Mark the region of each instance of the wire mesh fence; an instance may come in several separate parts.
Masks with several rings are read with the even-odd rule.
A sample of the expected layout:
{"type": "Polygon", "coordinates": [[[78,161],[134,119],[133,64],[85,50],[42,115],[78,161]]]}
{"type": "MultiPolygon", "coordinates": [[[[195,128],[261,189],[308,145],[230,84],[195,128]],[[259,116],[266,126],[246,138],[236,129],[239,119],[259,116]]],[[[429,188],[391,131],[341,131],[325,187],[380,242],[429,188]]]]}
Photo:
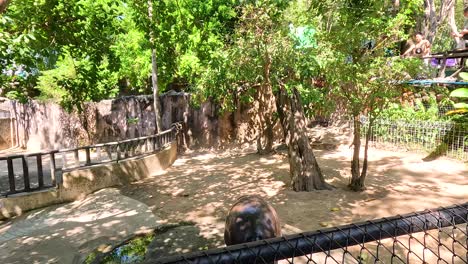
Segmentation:
{"type": "Polygon", "coordinates": [[[280,263],[405,263],[468,263],[468,203],[465,204],[413,213],[409,214],[326,229],[243,244],[160,259],[153,263],[272,263],[276,261],[280,263]]]}
{"type": "MultiPolygon", "coordinates": [[[[411,122],[400,120],[401,121],[387,120],[376,120],[371,129],[370,144],[377,147],[386,146],[404,147],[411,150],[419,150],[424,151],[438,155],[444,155],[462,160],[468,160],[468,125],[445,121],[411,121],[411,122]]],[[[368,128],[368,124],[365,124],[364,128],[365,132],[368,128]]]]}

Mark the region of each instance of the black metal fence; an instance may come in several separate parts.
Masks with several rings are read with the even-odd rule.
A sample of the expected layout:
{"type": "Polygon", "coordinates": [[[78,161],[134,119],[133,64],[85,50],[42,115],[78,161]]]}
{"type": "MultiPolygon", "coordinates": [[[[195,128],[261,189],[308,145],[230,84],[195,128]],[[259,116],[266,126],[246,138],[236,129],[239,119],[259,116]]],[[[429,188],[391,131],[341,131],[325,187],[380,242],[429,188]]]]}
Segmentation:
{"type": "Polygon", "coordinates": [[[176,139],[178,125],[176,124],[170,129],[155,135],[119,141],[61,150],[56,150],[27,154],[15,155],[11,155],[0,157],[0,197],[23,192],[28,192],[55,187],[60,180],[60,175],[64,172],[95,165],[112,162],[116,162],[127,159],[140,157],[157,152],[176,139]]]}
{"type": "Polygon", "coordinates": [[[421,263],[429,264],[434,263],[468,263],[468,203],[465,204],[425,211],[387,218],[304,233],[210,250],[197,252],[157,260],[153,263],[190,263],[194,264],[211,263],[270,263],[281,260],[279,263],[421,263]]]}
{"type": "Polygon", "coordinates": [[[468,125],[458,124],[452,122],[438,121],[414,121],[410,122],[402,120],[384,120],[376,120],[372,127],[370,140],[375,146],[386,145],[394,146],[399,148],[404,147],[413,150],[420,150],[428,152],[437,152],[438,155],[444,155],[462,160],[468,160],[468,125]]]}

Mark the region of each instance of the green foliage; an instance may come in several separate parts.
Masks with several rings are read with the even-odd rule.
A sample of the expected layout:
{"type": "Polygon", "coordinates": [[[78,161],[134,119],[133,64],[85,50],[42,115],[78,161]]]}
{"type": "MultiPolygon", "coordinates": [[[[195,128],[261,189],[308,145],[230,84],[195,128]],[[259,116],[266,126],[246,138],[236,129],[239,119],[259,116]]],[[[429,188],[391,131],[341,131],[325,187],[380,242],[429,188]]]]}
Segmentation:
{"type": "Polygon", "coordinates": [[[468,98],[468,88],[459,88],[455,90],[450,93],[450,97],[461,98],[468,98]]]}
{"type": "MultiPolygon", "coordinates": [[[[210,0],[206,1],[195,0],[191,1],[177,1],[171,0],[157,1],[153,2],[154,14],[154,21],[147,21],[147,0],[131,1],[132,16],[137,28],[142,32],[148,32],[152,27],[156,40],[155,46],[158,55],[159,81],[163,89],[170,84],[175,83],[185,86],[190,90],[202,83],[211,84],[214,80],[206,80],[207,72],[214,73],[225,70],[219,67],[224,65],[222,59],[223,50],[237,18],[236,6],[238,5],[237,1],[210,0]]],[[[200,94],[195,97],[205,97],[200,94]]]]}
{"type": "Polygon", "coordinates": [[[0,32],[3,36],[0,68],[11,69],[11,73],[2,75],[0,84],[6,93],[13,91],[26,97],[31,97],[39,94],[43,98],[61,98],[62,103],[70,107],[88,100],[98,100],[114,95],[116,82],[114,71],[117,66],[114,55],[109,48],[115,40],[115,36],[121,31],[119,16],[121,12],[122,2],[115,0],[82,0],[72,3],[64,0],[52,1],[40,1],[26,0],[24,1],[12,1],[7,11],[2,17],[0,25],[0,32]],[[24,77],[16,86],[11,82],[18,79],[15,73],[20,67],[24,77]]]}
{"type": "Polygon", "coordinates": [[[129,117],[128,119],[127,117],[127,124],[131,125],[138,124],[139,122],[139,118],[135,117],[137,118],[133,117],[129,117]]]}
{"type": "Polygon", "coordinates": [[[408,68],[417,68],[414,62],[395,60],[385,57],[386,52],[396,48],[396,43],[405,37],[400,29],[412,23],[410,19],[421,7],[420,1],[401,1],[402,11],[394,16],[389,13],[387,1],[311,1],[307,0],[285,1],[201,0],[179,1],[171,0],[153,1],[153,21],[148,21],[148,1],[82,0],[71,3],[64,0],[48,1],[25,0],[21,2],[13,1],[7,12],[0,17],[0,67],[11,74],[0,74],[0,84],[4,94],[16,98],[37,97],[59,101],[68,108],[89,100],[98,100],[126,93],[146,93],[150,92],[151,54],[149,32],[154,32],[158,66],[159,83],[163,90],[174,84],[194,93],[193,98],[199,102],[208,99],[218,102],[224,109],[232,109],[236,100],[252,102],[258,85],[267,82],[275,89],[282,86],[289,90],[294,87],[300,90],[308,115],[332,112],[335,98],[329,96],[345,83],[351,84],[357,91],[349,91],[352,107],[362,108],[359,98],[369,101],[379,98],[392,96],[389,79],[397,81],[407,77],[408,68]],[[297,33],[302,30],[312,43],[299,43],[297,33]],[[364,43],[372,40],[378,44],[372,50],[361,49],[364,43]],[[271,64],[267,81],[263,67],[267,61],[271,64]],[[317,85],[317,80],[323,80],[323,85],[317,85]],[[344,63],[351,58],[352,63],[344,63]]]}
{"type": "MultiPolygon", "coordinates": [[[[398,44],[400,40],[406,38],[403,29],[414,22],[410,19],[418,8],[415,1],[402,1],[400,12],[396,14],[388,12],[392,7],[390,2],[369,0],[363,1],[350,1],[340,1],[341,9],[334,13],[330,12],[329,17],[333,16],[333,22],[327,25],[319,24],[317,26],[326,27],[327,31],[322,30],[320,45],[320,49],[329,51],[319,58],[324,69],[334,69],[325,73],[327,80],[333,87],[333,91],[346,103],[349,113],[355,117],[366,110],[371,116],[379,113],[378,109],[382,108],[399,94],[398,82],[410,78],[411,74],[420,69],[421,63],[414,60],[404,60],[388,56],[388,51],[394,49],[398,44]]],[[[318,10],[322,9],[324,4],[317,6],[318,10]]]]}
{"type": "Polygon", "coordinates": [[[387,120],[396,121],[400,120],[408,122],[433,121],[440,120],[438,106],[436,102],[435,98],[431,97],[427,108],[420,100],[415,101],[417,107],[403,106],[398,103],[393,103],[387,108],[381,110],[379,114],[379,118],[387,120]]]}
{"type": "MultiPolygon", "coordinates": [[[[239,101],[253,101],[254,91],[262,85],[274,86],[281,78],[280,73],[286,65],[283,59],[288,52],[292,43],[287,33],[287,28],[282,19],[282,12],[287,6],[287,1],[246,1],[237,9],[239,13],[238,23],[229,37],[229,42],[224,47],[212,53],[212,59],[196,81],[194,87],[196,93],[200,95],[199,99],[211,98],[215,101],[220,103],[223,108],[232,109],[235,97],[240,96],[239,101]]],[[[199,62],[190,56],[192,68],[199,69],[199,62]]]]}
{"type": "Polygon", "coordinates": [[[125,15],[122,19],[122,23],[125,31],[116,36],[116,40],[110,48],[114,55],[118,61],[118,79],[123,92],[132,93],[148,93],[151,89],[151,51],[149,41],[146,33],[138,29],[132,18],[131,11],[128,7],[124,12],[125,15]]]}
{"type": "Polygon", "coordinates": [[[45,100],[61,101],[62,98],[66,96],[67,92],[63,87],[58,84],[60,82],[67,79],[72,79],[76,78],[76,73],[74,64],[73,59],[70,55],[66,55],[57,61],[56,68],[54,69],[43,71],[41,75],[38,79],[37,88],[40,92],[40,99],[45,100]]]}
{"type": "Polygon", "coordinates": [[[148,247],[148,246],[154,238],[154,234],[149,234],[133,239],[128,243],[122,246],[117,249],[115,249],[102,260],[102,263],[137,263],[143,260],[148,247]]]}
{"type": "Polygon", "coordinates": [[[447,115],[452,116],[453,116],[454,120],[460,123],[467,123],[468,119],[468,103],[465,103],[468,98],[468,88],[459,88],[455,90],[454,90],[450,93],[450,97],[455,98],[464,102],[455,103],[453,106],[454,106],[455,110],[454,110],[447,112],[447,115]]]}

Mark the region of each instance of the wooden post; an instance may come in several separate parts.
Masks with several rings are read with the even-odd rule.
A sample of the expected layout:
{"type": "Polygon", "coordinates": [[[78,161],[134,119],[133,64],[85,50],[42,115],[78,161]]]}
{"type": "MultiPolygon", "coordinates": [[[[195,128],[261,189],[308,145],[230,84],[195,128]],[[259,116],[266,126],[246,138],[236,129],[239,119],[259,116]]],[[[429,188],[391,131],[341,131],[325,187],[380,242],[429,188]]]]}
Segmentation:
{"type": "Polygon", "coordinates": [[[74,154],[75,166],[79,167],[78,166],[80,165],[79,156],[79,150],[77,149],[74,150],[74,154]]]}
{"type": "Polygon", "coordinates": [[[101,161],[101,147],[96,147],[97,158],[100,163],[101,161]]]}
{"type": "Polygon", "coordinates": [[[443,78],[445,77],[446,63],[447,59],[447,55],[445,54],[442,60],[442,67],[439,72],[439,76],[437,77],[443,78]]]}
{"type": "Polygon", "coordinates": [[[86,166],[92,165],[91,164],[90,149],[89,147],[86,147],[85,151],[86,153],[86,166]]]}
{"type": "Polygon", "coordinates": [[[42,154],[38,154],[36,157],[37,163],[38,181],[38,186],[39,188],[43,188],[44,186],[43,167],[42,166],[42,154]]]}
{"type": "Polygon", "coordinates": [[[52,186],[56,186],[56,165],[55,156],[55,152],[51,152],[50,155],[50,168],[51,176],[52,186]]]}
{"type": "Polygon", "coordinates": [[[63,169],[67,168],[67,160],[66,153],[64,152],[60,153],[62,154],[63,168],[63,169]]]}
{"type": "Polygon", "coordinates": [[[109,161],[112,161],[112,155],[111,146],[105,146],[105,150],[109,159],[109,161]]]}
{"type": "Polygon", "coordinates": [[[118,162],[121,158],[121,154],[120,149],[121,149],[120,145],[122,144],[118,143],[116,148],[117,154],[117,160],[118,162]]]}
{"type": "Polygon", "coordinates": [[[15,182],[14,171],[13,165],[12,158],[7,158],[8,177],[9,178],[10,192],[14,193],[15,192],[16,192],[15,182]]]}
{"type": "Polygon", "coordinates": [[[28,167],[27,160],[25,156],[22,156],[21,159],[22,159],[23,169],[24,188],[26,191],[30,190],[30,183],[28,167]]]}

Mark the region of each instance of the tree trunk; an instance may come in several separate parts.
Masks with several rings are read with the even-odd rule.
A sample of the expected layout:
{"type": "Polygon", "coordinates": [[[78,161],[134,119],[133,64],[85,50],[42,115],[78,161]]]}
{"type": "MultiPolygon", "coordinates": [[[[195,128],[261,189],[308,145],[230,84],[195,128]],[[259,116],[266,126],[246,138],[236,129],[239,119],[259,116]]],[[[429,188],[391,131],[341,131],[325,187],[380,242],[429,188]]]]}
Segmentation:
{"type": "Polygon", "coordinates": [[[325,182],[323,175],[316,160],[307,135],[306,119],[304,114],[299,92],[295,89],[290,97],[284,88],[281,87],[277,101],[278,107],[277,107],[281,123],[283,127],[286,144],[288,145],[288,153],[290,168],[291,184],[294,191],[309,191],[316,190],[333,189],[333,187],[325,182]]]}
{"type": "MultiPolygon", "coordinates": [[[[450,26],[452,32],[458,32],[458,31],[455,20],[455,0],[453,4],[449,7],[448,14],[448,20],[449,28],[450,26]]],[[[456,45],[456,49],[463,49],[465,48],[465,44],[463,39],[456,37],[455,36],[456,45]]]]}
{"type": "Polygon", "coordinates": [[[365,145],[364,153],[364,157],[362,169],[359,181],[359,184],[360,190],[364,190],[365,188],[365,179],[367,175],[368,165],[368,149],[369,145],[370,137],[372,133],[372,129],[375,118],[370,117],[368,127],[366,134],[365,145]]]}
{"type": "Polygon", "coordinates": [[[427,40],[431,43],[433,43],[434,37],[436,33],[437,29],[437,20],[435,6],[434,0],[425,0],[425,14],[424,23],[422,28],[423,34],[425,34],[427,40]]]}
{"type": "Polygon", "coordinates": [[[349,186],[352,190],[356,191],[360,191],[361,190],[359,182],[360,182],[360,159],[359,161],[360,151],[361,142],[360,138],[361,134],[360,130],[360,126],[359,113],[358,115],[354,115],[353,120],[353,127],[354,125],[353,133],[354,137],[353,138],[353,157],[351,163],[351,175],[352,173],[351,181],[349,186]]]}
{"type": "Polygon", "coordinates": [[[436,12],[436,8],[434,0],[424,0],[425,11],[425,15],[423,25],[420,25],[420,29],[425,32],[423,32],[430,43],[433,43],[438,29],[439,25],[445,21],[449,14],[451,7],[455,5],[455,0],[441,0],[438,15],[436,12]]]}
{"type": "Polygon", "coordinates": [[[6,10],[9,4],[10,0],[0,0],[0,14],[4,13],[6,10]]]}
{"type": "Polygon", "coordinates": [[[265,51],[265,58],[263,67],[263,71],[264,83],[259,87],[257,96],[259,103],[259,131],[257,139],[257,150],[259,154],[267,154],[271,152],[273,148],[273,142],[274,138],[273,127],[274,124],[273,119],[273,112],[276,112],[274,97],[273,93],[270,78],[271,60],[269,53],[265,51]],[[262,140],[266,141],[263,147],[262,140]]]}
{"type": "Polygon", "coordinates": [[[155,132],[158,133],[162,131],[162,125],[160,112],[159,93],[158,85],[157,66],[157,61],[155,45],[154,31],[152,20],[153,22],[153,5],[152,0],[148,0],[148,15],[150,23],[150,27],[149,31],[150,37],[150,41],[152,53],[152,80],[153,96],[154,102],[155,124],[155,132]]]}

